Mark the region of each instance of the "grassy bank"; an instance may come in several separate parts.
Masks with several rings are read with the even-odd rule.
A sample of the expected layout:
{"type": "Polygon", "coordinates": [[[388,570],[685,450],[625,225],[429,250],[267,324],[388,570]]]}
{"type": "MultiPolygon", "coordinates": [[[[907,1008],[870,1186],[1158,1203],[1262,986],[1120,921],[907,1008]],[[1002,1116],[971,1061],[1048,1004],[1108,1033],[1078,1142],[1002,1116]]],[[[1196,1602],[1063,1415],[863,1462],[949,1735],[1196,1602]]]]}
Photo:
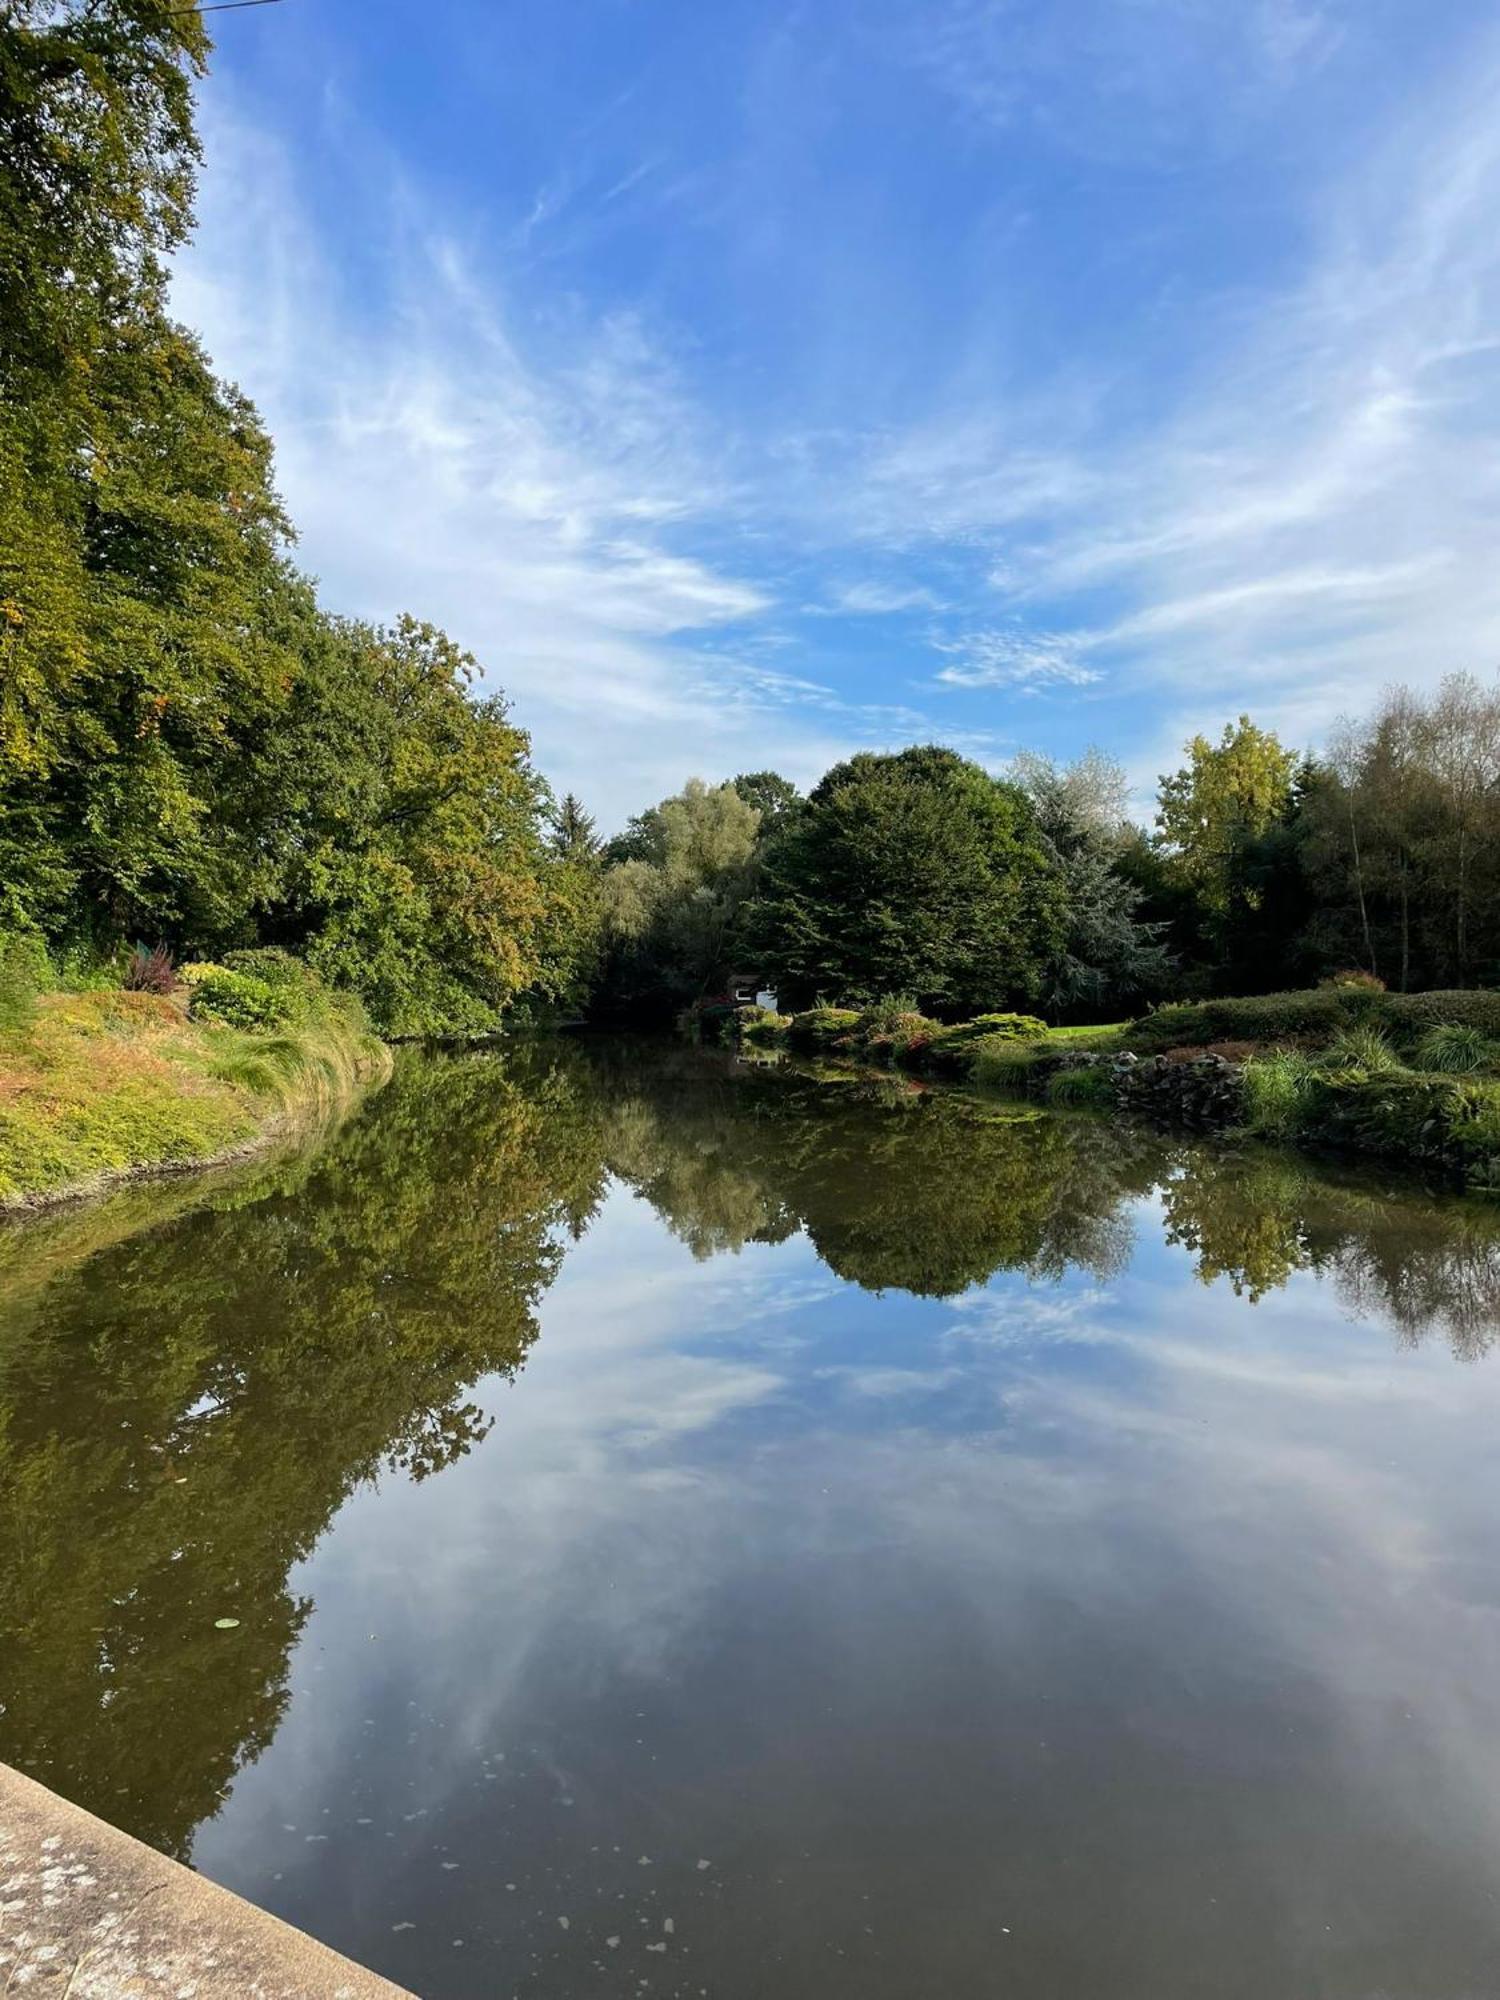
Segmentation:
{"type": "Polygon", "coordinates": [[[1500,992],[1470,989],[1395,995],[1363,983],[1162,1007],[1132,1022],[1054,1029],[1030,1015],[996,1014],[957,1024],[934,1023],[895,999],[863,1011],[822,1007],[789,1018],[743,1011],[736,1027],[747,1046],[903,1068],[915,1074],[1010,1088],[1060,1104],[1107,1108],[1172,1102],[1171,1089],[1143,1090],[1148,1071],[1158,1085],[1177,1070],[1202,1098],[1203,1068],[1229,1073],[1227,1091],[1214,1083],[1214,1101],[1230,1104],[1239,1128],[1284,1143],[1374,1155],[1448,1173],[1477,1188],[1500,1190],[1500,992]]]}
{"type": "Polygon", "coordinates": [[[159,992],[104,987],[80,992],[45,991],[45,968],[34,961],[18,969],[14,950],[0,976],[0,1209],[26,1208],[98,1188],[131,1175],[180,1169],[238,1156],[339,1114],[368,1083],[388,1073],[390,1056],[353,1005],[320,989],[293,962],[256,971],[201,967],[197,986],[164,973],[159,992]]]}

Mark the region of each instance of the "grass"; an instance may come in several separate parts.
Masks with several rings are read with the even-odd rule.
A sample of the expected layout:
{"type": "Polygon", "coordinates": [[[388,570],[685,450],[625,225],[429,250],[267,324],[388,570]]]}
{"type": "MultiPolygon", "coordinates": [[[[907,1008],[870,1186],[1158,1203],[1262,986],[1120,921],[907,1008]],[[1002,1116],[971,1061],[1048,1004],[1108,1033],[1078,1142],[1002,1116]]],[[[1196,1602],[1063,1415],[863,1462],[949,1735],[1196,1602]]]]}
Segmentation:
{"type": "Polygon", "coordinates": [[[272,1036],[189,1016],[176,999],[148,992],[102,991],[40,994],[26,1018],[0,1030],[0,1206],[18,1206],[90,1188],[132,1172],[192,1165],[251,1147],[298,1124],[323,1119],[351,1100],[363,1081],[384,1071],[390,1058],[359,1018],[332,999],[312,1019],[272,1036]]]}

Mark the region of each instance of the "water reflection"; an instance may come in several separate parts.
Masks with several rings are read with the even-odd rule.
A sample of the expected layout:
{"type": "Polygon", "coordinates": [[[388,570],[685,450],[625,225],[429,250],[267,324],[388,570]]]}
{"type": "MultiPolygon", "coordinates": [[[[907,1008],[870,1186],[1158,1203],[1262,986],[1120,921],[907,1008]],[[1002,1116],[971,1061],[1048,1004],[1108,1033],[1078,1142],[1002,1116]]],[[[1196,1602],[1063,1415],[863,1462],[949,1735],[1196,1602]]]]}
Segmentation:
{"type": "Polygon", "coordinates": [[[0,1239],[1,1756],[430,1994],[656,1992],[1141,1994],[1481,1992],[1498,1945],[1489,1881],[1500,1853],[1493,1430],[1500,1392],[1478,1360],[1500,1317],[1500,1220],[1491,1209],[1262,1152],[1206,1147],[887,1082],[818,1084],[697,1054],[602,1045],[493,1058],[411,1058],[371,1112],[318,1157],[222,1184],[152,1189],[0,1239]]]}

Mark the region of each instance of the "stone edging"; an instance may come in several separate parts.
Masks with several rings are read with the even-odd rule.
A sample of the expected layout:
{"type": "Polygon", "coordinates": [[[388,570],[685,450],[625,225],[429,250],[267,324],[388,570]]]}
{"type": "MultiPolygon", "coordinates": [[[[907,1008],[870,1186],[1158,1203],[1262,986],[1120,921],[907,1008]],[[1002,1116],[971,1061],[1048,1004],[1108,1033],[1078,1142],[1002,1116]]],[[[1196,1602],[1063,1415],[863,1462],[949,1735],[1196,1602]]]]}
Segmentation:
{"type": "Polygon", "coordinates": [[[0,1765],[0,1990],[49,2000],[181,2000],[404,2000],[413,1996],[212,1882],[135,1840],[4,1765],[0,1765]]]}

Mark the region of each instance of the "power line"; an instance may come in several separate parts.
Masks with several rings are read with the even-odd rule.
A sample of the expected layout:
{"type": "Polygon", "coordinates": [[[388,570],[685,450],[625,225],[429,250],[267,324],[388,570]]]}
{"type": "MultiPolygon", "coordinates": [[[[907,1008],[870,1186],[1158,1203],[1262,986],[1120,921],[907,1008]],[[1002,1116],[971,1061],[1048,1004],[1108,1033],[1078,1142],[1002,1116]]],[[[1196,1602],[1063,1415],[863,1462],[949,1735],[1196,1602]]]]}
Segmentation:
{"type": "Polygon", "coordinates": [[[175,13],[204,13],[216,11],[228,11],[247,7],[280,4],[280,0],[208,0],[208,4],[173,8],[168,11],[175,13]]]}

